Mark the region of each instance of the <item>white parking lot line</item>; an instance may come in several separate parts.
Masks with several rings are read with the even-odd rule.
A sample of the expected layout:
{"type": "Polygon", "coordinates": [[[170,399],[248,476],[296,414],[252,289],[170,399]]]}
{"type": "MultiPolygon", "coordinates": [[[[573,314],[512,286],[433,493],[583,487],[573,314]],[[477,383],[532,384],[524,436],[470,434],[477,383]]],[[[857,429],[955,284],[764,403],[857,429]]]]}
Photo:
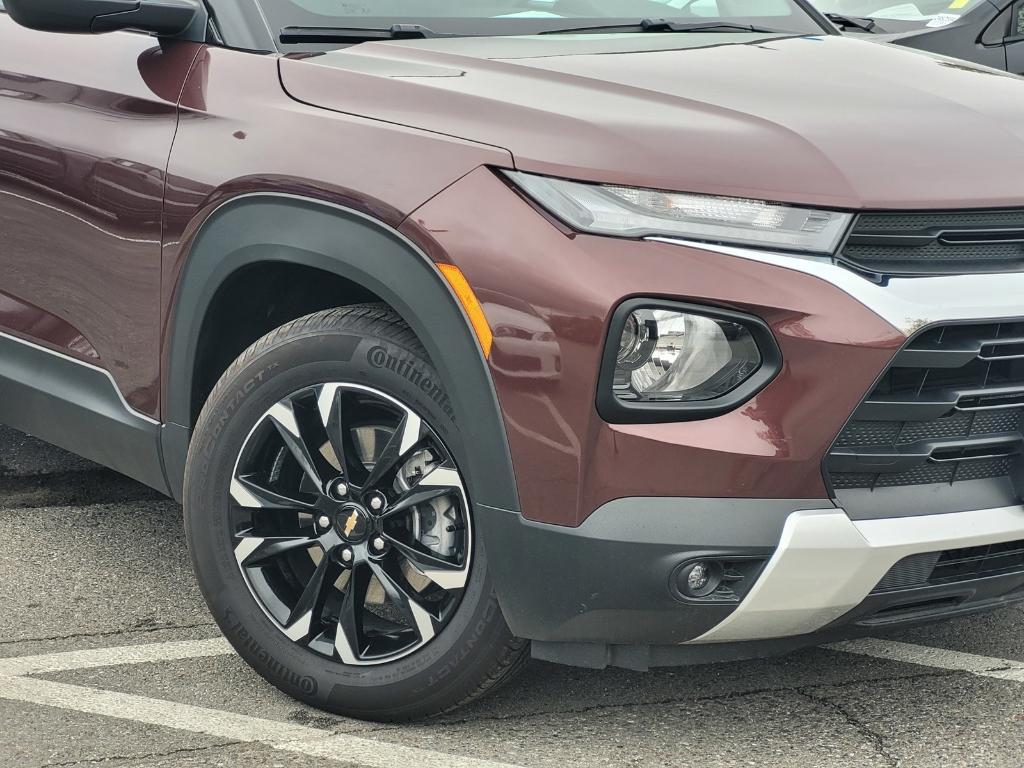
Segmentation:
{"type": "Polygon", "coordinates": [[[7,658],[0,658],[0,676],[15,676],[55,672],[69,670],[207,657],[235,653],[225,638],[169,642],[90,649],[68,652],[7,658]]]}
{"type": "Polygon", "coordinates": [[[869,656],[893,661],[909,663],[942,669],[967,672],[975,675],[1024,683],[1024,662],[979,655],[894,641],[871,638],[832,644],[824,647],[832,650],[869,656]]]}
{"type": "Polygon", "coordinates": [[[0,659],[0,698],[121,719],[223,738],[239,742],[260,743],[277,750],[309,755],[368,768],[408,768],[411,764],[421,768],[518,768],[512,765],[404,746],[392,743],[230,712],[141,696],[27,677],[31,674],[222,655],[234,652],[224,639],[174,642],[97,649],[4,659],[0,659]]]}
{"type": "MultiPolygon", "coordinates": [[[[28,677],[33,674],[80,669],[217,656],[234,652],[223,638],[93,649],[41,655],[0,659],[0,698],[121,719],[243,742],[265,744],[268,748],[343,762],[367,768],[464,768],[517,768],[508,764],[454,755],[236,713],[175,702],[28,677]]],[[[1024,683],[1024,662],[878,639],[866,639],[824,646],[832,650],[974,674],[985,677],[1024,683]]]]}
{"type": "Polygon", "coordinates": [[[411,764],[421,768],[517,768],[507,764],[403,746],[387,742],[239,714],[140,696],[24,677],[0,677],[0,698],[122,719],[217,737],[237,742],[260,743],[277,750],[299,753],[370,768],[408,768],[411,764]]]}
{"type": "Polygon", "coordinates": [[[12,677],[0,679],[0,697],[40,705],[123,719],[198,733],[234,741],[256,742],[306,739],[331,735],[327,731],[212,709],[134,695],[32,678],[12,677]]]}

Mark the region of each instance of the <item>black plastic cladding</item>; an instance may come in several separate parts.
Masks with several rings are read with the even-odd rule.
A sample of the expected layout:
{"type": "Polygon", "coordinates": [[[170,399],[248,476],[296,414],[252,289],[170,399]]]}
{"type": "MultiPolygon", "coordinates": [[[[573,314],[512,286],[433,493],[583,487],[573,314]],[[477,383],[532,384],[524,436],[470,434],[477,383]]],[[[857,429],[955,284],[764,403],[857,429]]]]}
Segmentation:
{"type": "Polygon", "coordinates": [[[164,493],[168,491],[158,447],[160,428],[156,422],[131,410],[124,401],[110,375],[104,370],[9,335],[0,334],[0,422],[38,437],[138,480],[164,493]]]}
{"type": "Polygon", "coordinates": [[[330,272],[350,280],[382,298],[413,328],[442,376],[459,424],[472,426],[472,450],[460,443],[452,448],[460,454],[475,503],[489,503],[505,509],[518,510],[518,494],[497,398],[483,355],[461,306],[432,261],[399,233],[362,213],[322,201],[274,193],[260,193],[233,198],[211,214],[195,237],[176,297],[171,330],[165,403],[167,423],[162,434],[163,453],[172,492],[180,495],[192,418],[192,375],[202,321],[219,287],[233,272],[255,262],[271,261],[300,264],[330,272]]]}
{"type": "Polygon", "coordinates": [[[782,355],[774,336],[766,323],[755,316],[731,310],[651,297],[628,299],[619,305],[613,313],[605,343],[596,399],[597,409],[603,419],[611,423],[651,423],[685,421],[709,418],[735,409],[750,399],[771,382],[781,369],[782,355]],[[734,389],[719,397],[708,400],[688,402],[625,402],[615,396],[613,386],[618,346],[629,313],[639,309],[662,309],[693,314],[735,322],[747,328],[754,339],[762,358],[761,365],[751,376],[734,389]]]}

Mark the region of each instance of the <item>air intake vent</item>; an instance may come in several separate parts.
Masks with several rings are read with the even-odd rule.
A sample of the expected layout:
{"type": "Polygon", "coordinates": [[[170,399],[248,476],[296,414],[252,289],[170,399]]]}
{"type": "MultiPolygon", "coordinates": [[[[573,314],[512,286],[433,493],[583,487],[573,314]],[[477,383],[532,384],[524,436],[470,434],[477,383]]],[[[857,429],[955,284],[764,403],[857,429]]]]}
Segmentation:
{"type": "Polygon", "coordinates": [[[1024,269],[1024,210],[937,213],[875,213],[859,215],[841,255],[841,262],[859,271],[875,275],[954,274],[1016,271],[1024,269]]]}
{"type": "Polygon", "coordinates": [[[853,517],[932,513],[1019,503],[1024,453],[1024,322],[936,326],[917,335],[897,354],[884,376],[837,438],[827,458],[826,470],[837,498],[853,517]],[[912,496],[900,490],[915,489],[912,496]]]}
{"type": "Polygon", "coordinates": [[[915,555],[900,560],[877,585],[872,594],[929,586],[950,585],[988,577],[1024,573],[1024,539],[990,545],[915,555]]]}

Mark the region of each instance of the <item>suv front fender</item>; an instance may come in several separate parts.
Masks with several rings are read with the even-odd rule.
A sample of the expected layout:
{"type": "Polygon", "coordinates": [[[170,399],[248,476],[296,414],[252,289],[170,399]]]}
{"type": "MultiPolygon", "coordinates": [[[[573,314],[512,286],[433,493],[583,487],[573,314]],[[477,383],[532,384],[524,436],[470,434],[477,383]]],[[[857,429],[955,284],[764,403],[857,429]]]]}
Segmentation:
{"type": "Polygon", "coordinates": [[[516,486],[503,422],[487,365],[463,309],[432,260],[401,233],[362,213],[328,202],[279,193],[255,193],[232,198],[209,215],[195,235],[177,283],[167,333],[163,400],[165,421],[161,442],[171,492],[180,499],[192,422],[192,382],[202,321],[220,286],[237,270],[261,262],[282,262],[321,269],[354,282],[385,300],[413,329],[441,376],[460,428],[461,446],[455,445],[475,503],[518,511],[516,486]]]}

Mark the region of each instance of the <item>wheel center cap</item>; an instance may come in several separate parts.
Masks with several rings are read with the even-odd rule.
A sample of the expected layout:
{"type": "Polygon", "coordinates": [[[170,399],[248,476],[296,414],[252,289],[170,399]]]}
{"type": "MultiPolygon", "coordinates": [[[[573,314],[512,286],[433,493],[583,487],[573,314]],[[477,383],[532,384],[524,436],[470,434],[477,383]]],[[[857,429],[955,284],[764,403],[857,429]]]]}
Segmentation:
{"type": "Polygon", "coordinates": [[[336,518],[336,523],[340,537],[351,543],[359,542],[366,538],[369,532],[369,514],[359,505],[352,503],[343,505],[336,518]]]}

